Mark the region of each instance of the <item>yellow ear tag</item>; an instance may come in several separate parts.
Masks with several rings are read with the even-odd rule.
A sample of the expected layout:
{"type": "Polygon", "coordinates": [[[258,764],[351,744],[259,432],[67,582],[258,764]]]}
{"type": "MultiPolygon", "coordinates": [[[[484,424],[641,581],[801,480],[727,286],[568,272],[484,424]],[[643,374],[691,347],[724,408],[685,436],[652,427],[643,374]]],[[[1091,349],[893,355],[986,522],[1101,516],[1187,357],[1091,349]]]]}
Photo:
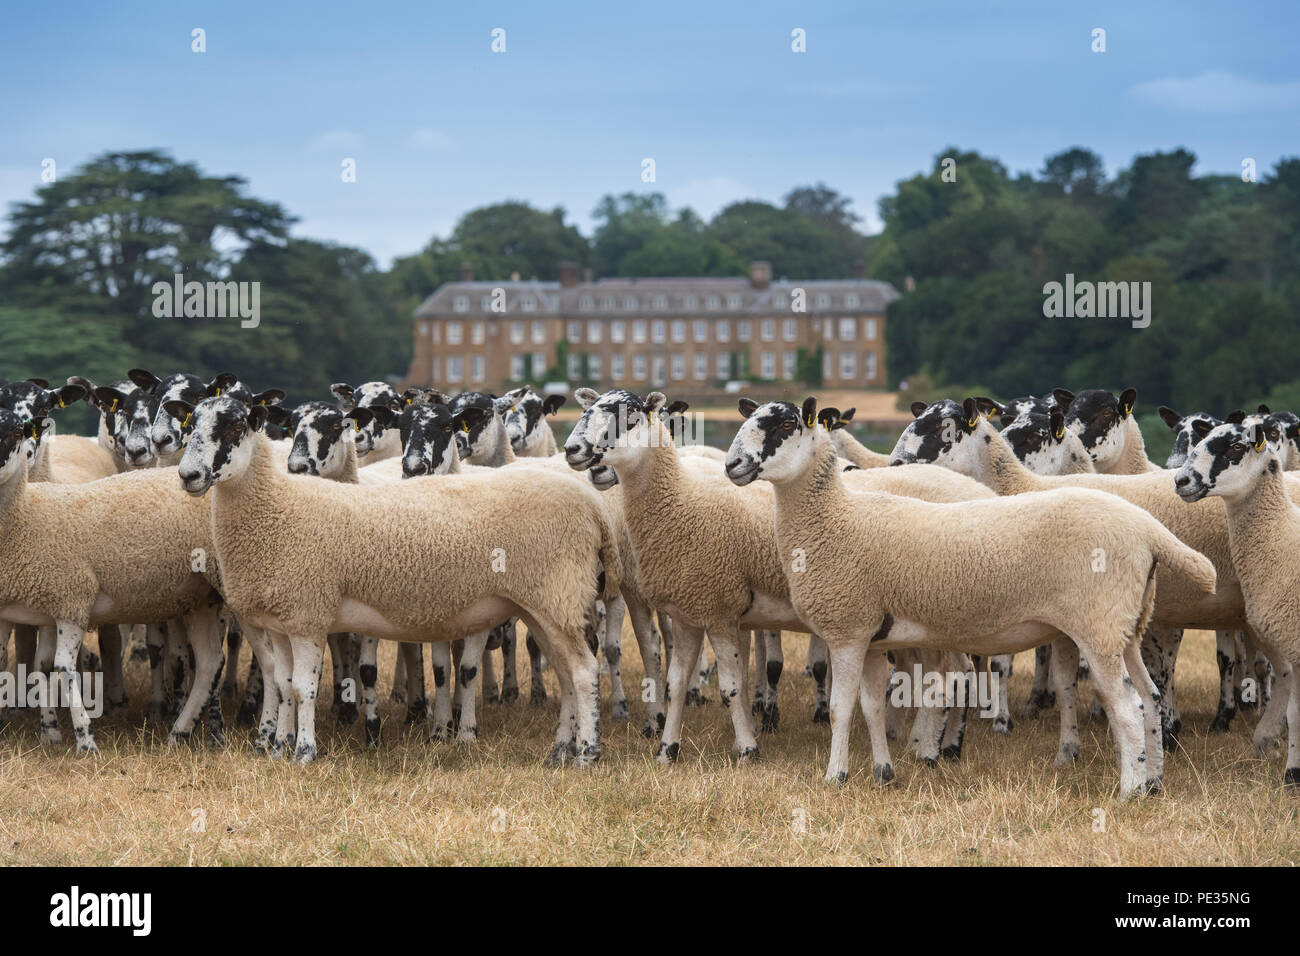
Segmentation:
{"type": "Polygon", "coordinates": [[[354,418],[354,428],[355,432],[359,433],[361,431],[361,427],[358,422],[354,418]]]}
{"type": "Polygon", "coordinates": [[[404,407],[409,407],[413,402],[413,398],[408,397],[404,399],[404,407]]]}
{"type": "Polygon", "coordinates": [[[1064,427],[1063,426],[1053,433],[1053,437],[1058,441],[1062,440],[1065,433],[1064,427]]]}
{"type": "Polygon", "coordinates": [[[974,429],[977,425],[979,421],[978,413],[976,416],[969,420],[967,424],[969,429],[974,429]]]}
{"type": "Polygon", "coordinates": [[[58,401],[58,407],[62,409],[67,407],[61,396],[57,399],[58,401]]]}
{"type": "Polygon", "coordinates": [[[217,388],[215,392],[215,394],[217,397],[221,396],[222,392],[222,388],[217,388]]]}
{"type": "Polygon", "coordinates": [[[118,405],[118,400],[114,399],[112,404],[109,410],[111,413],[115,413],[118,405]]]}
{"type": "Polygon", "coordinates": [[[1258,452],[1262,450],[1265,444],[1265,440],[1261,440],[1254,444],[1254,450],[1258,452]]]}
{"type": "Polygon", "coordinates": [[[462,431],[468,434],[470,430],[470,428],[467,422],[462,422],[462,431]]]}
{"type": "Polygon", "coordinates": [[[192,417],[192,413],[187,413],[186,417],[181,424],[181,428],[188,428],[190,424],[192,417]]]}
{"type": "Polygon", "coordinates": [[[1121,409],[1124,416],[1128,416],[1132,410],[1132,406],[1127,404],[1121,406],[1121,409]]]}

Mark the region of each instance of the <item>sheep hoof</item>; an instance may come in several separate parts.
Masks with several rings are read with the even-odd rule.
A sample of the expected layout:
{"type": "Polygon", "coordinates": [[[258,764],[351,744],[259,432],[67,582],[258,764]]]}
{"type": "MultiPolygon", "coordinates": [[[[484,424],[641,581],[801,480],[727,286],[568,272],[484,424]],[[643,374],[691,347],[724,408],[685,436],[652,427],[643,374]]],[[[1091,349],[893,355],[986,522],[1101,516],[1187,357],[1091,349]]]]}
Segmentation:
{"type": "Polygon", "coordinates": [[[530,705],[536,706],[544,704],[547,700],[547,693],[544,687],[535,686],[530,689],[530,697],[529,701],[530,705]]]}
{"type": "Polygon", "coordinates": [[[630,720],[628,702],[625,700],[615,701],[611,706],[611,719],[619,721],[625,721],[630,720]]]}
{"type": "Polygon", "coordinates": [[[100,751],[93,739],[93,738],[77,742],[76,752],[78,756],[82,756],[99,755],[100,751]]]}
{"type": "Polygon", "coordinates": [[[873,779],[877,785],[885,786],[895,780],[895,774],[891,763],[873,765],[873,779]]]}
{"type": "Polygon", "coordinates": [[[679,760],[680,742],[674,742],[670,744],[661,741],[656,752],[656,758],[657,762],[665,764],[675,763],[679,760]]]}
{"type": "Polygon", "coordinates": [[[422,698],[413,702],[408,705],[404,720],[404,724],[409,725],[414,724],[425,719],[427,715],[427,711],[428,707],[427,700],[422,698]]]}
{"type": "Polygon", "coordinates": [[[365,743],[368,748],[377,747],[381,739],[380,724],[380,720],[377,718],[367,718],[364,723],[365,743]]]}
{"type": "Polygon", "coordinates": [[[545,765],[552,768],[564,767],[571,755],[572,744],[565,742],[557,742],[554,745],[550,754],[545,761],[545,765]]]}
{"type": "Polygon", "coordinates": [[[190,732],[186,731],[172,731],[168,736],[165,746],[169,748],[177,747],[183,741],[188,741],[190,737],[190,732]]]}
{"type": "Polygon", "coordinates": [[[517,686],[508,686],[503,688],[501,695],[501,703],[508,704],[518,701],[520,694],[517,686]]]}
{"type": "Polygon", "coordinates": [[[1230,730],[1231,724],[1236,712],[1235,708],[1231,709],[1220,707],[1215,716],[1209,728],[1209,733],[1224,733],[1230,730]]]}
{"type": "Polygon", "coordinates": [[[1146,781],[1145,788],[1146,795],[1158,795],[1163,793],[1163,782],[1162,777],[1156,777],[1146,781]]]}
{"type": "Polygon", "coordinates": [[[1162,735],[1162,741],[1163,749],[1168,752],[1173,751],[1177,747],[1181,731],[1181,719],[1174,721],[1162,735]]]}
{"type": "Polygon", "coordinates": [[[736,755],[737,763],[741,765],[748,763],[757,761],[759,758],[759,749],[756,745],[740,750],[736,755]]]}
{"type": "Polygon", "coordinates": [[[1008,716],[999,716],[994,720],[993,731],[1001,735],[1009,735],[1013,726],[1013,720],[1008,716]]]}
{"type": "Polygon", "coordinates": [[[763,699],[756,696],[751,707],[751,715],[757,717],[763,714],[765,706],[763,699]]]}
{"type": "Polygon", "coordinates": [[[764,708],[761,729],[763,733],[773,733],[777,731],[779,726],[779,704],[773,703],[764,708]]]}
{"type": "Polygon", "coordinates": [[[344,702],[340,707],[338,713],[338,721],[340,725],[349,726],[355,723],[359,717],[359,712],[354,702],[344,702]]]}
{"type": "Polygon", "coordinates": [[[304,765],[313,761],[317,755],[317,747],[313,744],[305,744],[297,747],[295,754],[295,760],[300,765],[304,765]]]}
{"type": "Polygon", "coordinates": [[[452,733],[450,722],[442,723],[435,721],[430,724],[428,736],[429,741],[442,743],[451,739],[452,733]]]}
{"type": "Polygon", "coordinates": [[[656,732],[653,722],[648,721],[642,725],[641,735],[647,739],[654,739],[656,732]]]}
{"type": "Polygon", "coordinates": [[[848,773],[845,771],[828,771],[825,777],[825,782],[831,784],[841,787],[846,785],[848,778],[848,773]]]}
{"type": "Polygon", "coordinates": [[[829,724],[830,720],[828,704],[823,703],[819,703],[815,709],[812,719],[812,724],[829,724]]]}
{"type": "Polygon", "coordinates": [[[499,693],[494,689],[484,693],[483,698],[485,704],[499,704],[501,700],[499,693]]]}
{"type": "Polygon", "coordinates": [[[259,737],[252,742],[252,749],[254,754],[262,756],[269,756],[271,747],[269,740],[259,737]]]}
{"type": "Polygon", "coordinates": [[[928,756],[924,756],[919,758],[922,764],[930,768],[936,768],[938,765],[938,758],[928,756]]]}
{"type": "Polygon", "coordinates": [[[581,768],[590,766],[598,762],[601,756],[601,746],[597,743],[584,743],[577,749],[576,760],[576,766],[581,768]]]}
{"type": "Polygon", "coordinates": [[[1300,793],[1300,767],[1287,767],[1284,773],[1284,789],[1292,793],[1300,793]]]}
{"type": "Polygon", "coordinates": [[[56,746],[62,744],[62,736],[60,731],[56,728],[43,728],[40,732],[39,742],[43,745],[56,746]]]}
{"type": "Polygon", "coordinates": [[[690,688],[687,692],[684,702],[686,706],[701,706],[709,700],[703,693],[700,688],[690,688]]]}
{"type": "Polygon", "coordinates": [[[1079,748],[1077,743],[1062,745],[1058,753],[1055,763],[1058,766],[1064,766],[1072,763],[1078,760],[1079,756],[1079,748]]]}
{"type": "Polygon", "coordinates": [[[456,743],[464,745],[475,745],[478,741],[478,731],[476,726],[461,726],[456,735],[456,743]]]}
{"type": "Polygon", "coordinates": [[[960,744],[951,744],[942,748],[940,754],[941,758],[948,760],[959,760],[961,756],[962,748],[960,744]]]}

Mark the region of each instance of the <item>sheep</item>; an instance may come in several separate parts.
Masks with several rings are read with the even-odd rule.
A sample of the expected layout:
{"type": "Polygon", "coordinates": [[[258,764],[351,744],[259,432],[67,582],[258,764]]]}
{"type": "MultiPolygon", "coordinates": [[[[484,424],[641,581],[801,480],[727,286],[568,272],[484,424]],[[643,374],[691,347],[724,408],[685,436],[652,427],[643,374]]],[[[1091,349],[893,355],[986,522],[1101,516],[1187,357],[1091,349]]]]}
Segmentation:
{"type": "Polygon", "coordinates": [[[206,399],[196,407],[173,401],[166,406],[174,418],[193,416],[193,431],[178,468],[182,488],[194,496],[210,492],[211,525],[226,600],[242,621],[270,632],[279,656],[292,656],[292,681],[284,687],[281,667],[274,675],[283,692],[276,738],[285,740],[296,719],[296,759],[303,764],[316,758],[314,715],[317,674],[328,632],[355,631],[398,640],[445,641],[493,626],[518,613],[542,638],[565,691],[552,759],[556,763],[573,756],[580,767],[594,762],[600,754],[596,693],[597,667],[584,639],[590,607],[597,597],[611,598],[620,584],[617,551],[609,526],[572,483],[532,470],[466,477],[450,476],[365,488],[279,472],[261,430],[268,416],[264,406],[249,407],[223,396],[206,399]],[[514,507],[524,496],[531,502],[525,518],[514,507]],[[550,545],[562,536],[572,546],[557,552],[550,545]]]}
{"type": "MultiPolygon", "coordinates": [[[[638,578],[651,605],[672,615],[674,644],[667,685],[668,713],[656,756],[661,763],[678,759],[684,699],[682,693],[706,631],[717,656],[720,696],[732,715],[735,751],[742,761],[759,755],[747,707],[731,707],[747,686],[740,636],[741,629],[811,630],[793,610],[772,531],[770,491],[764,487],[740,490],[723,481],[690,473],[674,450],[668,431],[656,416],[667,400],[657,391],[643,399],[621,388],[601,395],[588,388],[574,393],[584,412],[565,443],[566,461],[577,471],[612,467],[623,490],[626,519],[637,562],[638,578]]],[[[940,495],[957,487],[974,496],[989,496],[969,481],[954,482],[936,470],[876,469],[851,473],[855,480],[869,480],[919,493],[929,491],[940,495]]]]}
{"type": "Polygon", "coordinates": [[[1281,430],[1275,423],[1246,425],[1227,423],[1211,428],[1206,422],[1192,426],[1200,439],[1174,477],[1178,496],[1185,502],[1197,502],[1209,496],[1222,498],[1226,515],[1231,552],[1251,629],[1264,645],[1290,663],[1290,689],[1287,714],[1288,746],[1284,784],[1289,789],[1300,788],[1300,689],[1294,686],[1300,663],[1300,644],[1294,627],[1300,616],[1295,584],[1295,555],[1300,552],[1300,513],[1283,478],[1282,463],[1274,446],[1281,438],[1281,430]]]}
{"type": "Polygon", "coordinates": [[[554,414],[567,402],[564,395],[548,395],[543,397],[528,385],[506,392],[501,400],[509,403],[503,416],[506,432],[515,456],[545,458],[555,455],[558,451],[553,432],[546,421],[546,417],[554,414]]]}
{"type": "MultiPolygon", "coordinates": [[[[346,383],[335,383],[329,387],[345,411],[357,407],[373,408],[382,406],[398,413],[411,400],[397,393],[396,389],[384,382],[370,381],[354,388],[346,383]]],[[[372,419],[356,436],[357,455],[370,464],[401,455],[401,438],[396,431],[377,419],[372,419]]]]}
{"type": "MultiPolygon", "coordinates": [[[[220,740],[223,720],[216,694],[222,663],[215,596],[215,570],[203,558],[211,551],[207,513],[179,492],[171,475],[152,469],[113,476],[82,485],[27,482],[21,446],[23,438],[36,438],[43,425],[2,410],[0,414],[0,527],[8,544],[0,558],[0,620],[56,628],[56,648],[44,640],[37,646],[37,669],[48,670],[51,663],[66,685],[79,754],[97,752],[90,721],[71,673],[86,629],[139,621],[183,617],[196,650],[196,681],[169,737],[169,744],[188,735],[205,704],[209,705],[209,730],[220,740]]],[[[60,738],[54,709],[46,708],[41,717],[41,740],[56,744],[60,738]]]]}
{"type": "MultiPolygon", "coordinates": [[[[995,411],[997,404],[985,398],[968,398],[960,405],[950,400],[933,403],[899,438],[892,457],[895,462],[937,462],[979,480],[1002,496],[1065,487],[1080,487],[1108,491],[1145,509],[1189,546],[1207,556],[1215,565],[1219,583],[1215,595],[1208,597],[1162,571],[1152,623],[1162,626],[1239,630],[1247,624],[1228,549],[1226,519],[1222,510],[1209,503],[1187,509],[1173,492],[1170,474],[1163,470],[1136,475],[1080,474],[1056,477],[1036,477],[1019,463],[1004,440],[984,422],[981,410],[995,411]]],[[[1257,748],[1267,749],[1281,731],[1279,719],[1262,719],[1254,734],[1257,748]]]]}
{"type": "Polygon", "coordinates": [[[832,745],[826,781],[844,783],[848,777],[847,748],[853,705],[860,688],[875,719],[872,726],[873,774],[878,780],[892,776],[883,724],[883,688],[888,666],[879,650],[916,646],[1003,653],[1034,647],[1058,630],[1068,634],[1091,660],[1093,680],[1105,700],[1120,759],[1120,797],[1160,790],[1163,759],[1155,707],[1156,690],[1142,666],[1139,643],[1153,606],[1156,567],[1163,565],[1203,593],[1214,593],[1213,563],[1185,545],[1142,509],[1088,489],[1063,489],[1010,502],[995,498],[942,505],[881,493],[848,491],[841,477],[828,431],[818,425],[815,398],[802,404],[739,402],[745,419],[728,453],[727,474],[739,486],[763,477],[773,485],[776,534],[781,554],[801,554],[806,564],[786,571],[792,603],[829,645],[835,678],[832,693],[832,745]],[[1099,546],[1107,552],[1109,574],[1092,573],[1089,562],[1099,546]],[[966,576],[980,585],[962,589],[960,602],[944,601],[966,576]],[[1033,551],[1018,546],[1024,538],[1041,542],[1033,551]],[[998,568],[996,578],[981,576],[980,568],[998,568]]]}

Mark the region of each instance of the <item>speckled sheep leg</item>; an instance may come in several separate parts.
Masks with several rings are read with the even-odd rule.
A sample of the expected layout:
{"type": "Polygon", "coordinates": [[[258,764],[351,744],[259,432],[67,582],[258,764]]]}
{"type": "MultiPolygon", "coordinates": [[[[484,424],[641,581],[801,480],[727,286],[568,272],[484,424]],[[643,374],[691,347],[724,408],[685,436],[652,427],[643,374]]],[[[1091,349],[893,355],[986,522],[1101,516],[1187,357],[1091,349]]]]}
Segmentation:
{"type": "Polygon", "coordinates": [[[300,764],[307,764],[316,758],[317,748],[314,727],[318,681],[322,666],[326,640],[323,634],[320,638],[295,636],[291,637],[293,664],[292,691],[297,711],[295,760],[300,764]]]}

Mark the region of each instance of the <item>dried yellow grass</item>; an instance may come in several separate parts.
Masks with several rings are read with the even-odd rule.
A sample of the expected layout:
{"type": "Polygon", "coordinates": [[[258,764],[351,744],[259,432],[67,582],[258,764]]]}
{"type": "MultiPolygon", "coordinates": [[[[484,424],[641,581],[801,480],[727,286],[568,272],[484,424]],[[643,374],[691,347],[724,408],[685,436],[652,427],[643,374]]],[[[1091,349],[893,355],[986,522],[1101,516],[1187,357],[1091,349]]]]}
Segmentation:
{"type": "MultiPolygon", "coordinates": [[[[1207,735],[1218,692],[1212,633],[1194,632],[1185,641],[1178,671],[1184,730],[1181,749],[1167,761],[1164,796],[1118,803],[1114,751],[1105,725],[1083,721],[1081,760],[1071,767],[1055,768],[1056,717],[1019,718],[1032,671],[1032,655],[1019,655],[1011,689],[1016,725],[1010,738],[995,737],[988,720],[972,719],[963,760],[927,769],[893,744],[898,781],[887,789],[872,785],[865,729],[858,718],[853,742],[854,774],[843,790],[822,784],[830,731],[811,724],[812,682],[801,676],[807,639],[787,634],[780,731],[761,739],[762,760],[739,768],[730,761],[731,721],[717,702],[689,710],[680,763],[670,769],[654,764],[651,745],[630,726],[603,719],[604,758],[591,771],[543,767],[556,717],[554,674],[545,675],[553,697],[545,707],[491,705],[480,709],[481,742],[474,747],[426,743],[422,731],[402,727],[400,707],[385,700],[384,746],[377,753],[363,750],[358,727],[346,732],[322,715],[322,756],[307,768],[254,755],[239,730],[225,749],[196,744],[168,752],[157,734],[141,729],[148,666],[130,664],[131,712],[98,726],[99,759],[76,758],[68,744],[43,752],[31,723],[11,722],[0,735],[0,863],[105,865],[572,864],[1033,864],[1294,864],[1300,856],[1296,798],[1281,791],[1282,759],[1257,757],[1249,739],[1255,715],[1239,716],[1228,735],[1207,735]]],[[[642,677],[634,649],[624,657],[625,684],[632,691],[642,677]]],[[[380,673],[391,674],[392,648],[387,644],[380,673]]],[[[521,682],[526,692],[527,656],[520,653],[521,682]]]]}

